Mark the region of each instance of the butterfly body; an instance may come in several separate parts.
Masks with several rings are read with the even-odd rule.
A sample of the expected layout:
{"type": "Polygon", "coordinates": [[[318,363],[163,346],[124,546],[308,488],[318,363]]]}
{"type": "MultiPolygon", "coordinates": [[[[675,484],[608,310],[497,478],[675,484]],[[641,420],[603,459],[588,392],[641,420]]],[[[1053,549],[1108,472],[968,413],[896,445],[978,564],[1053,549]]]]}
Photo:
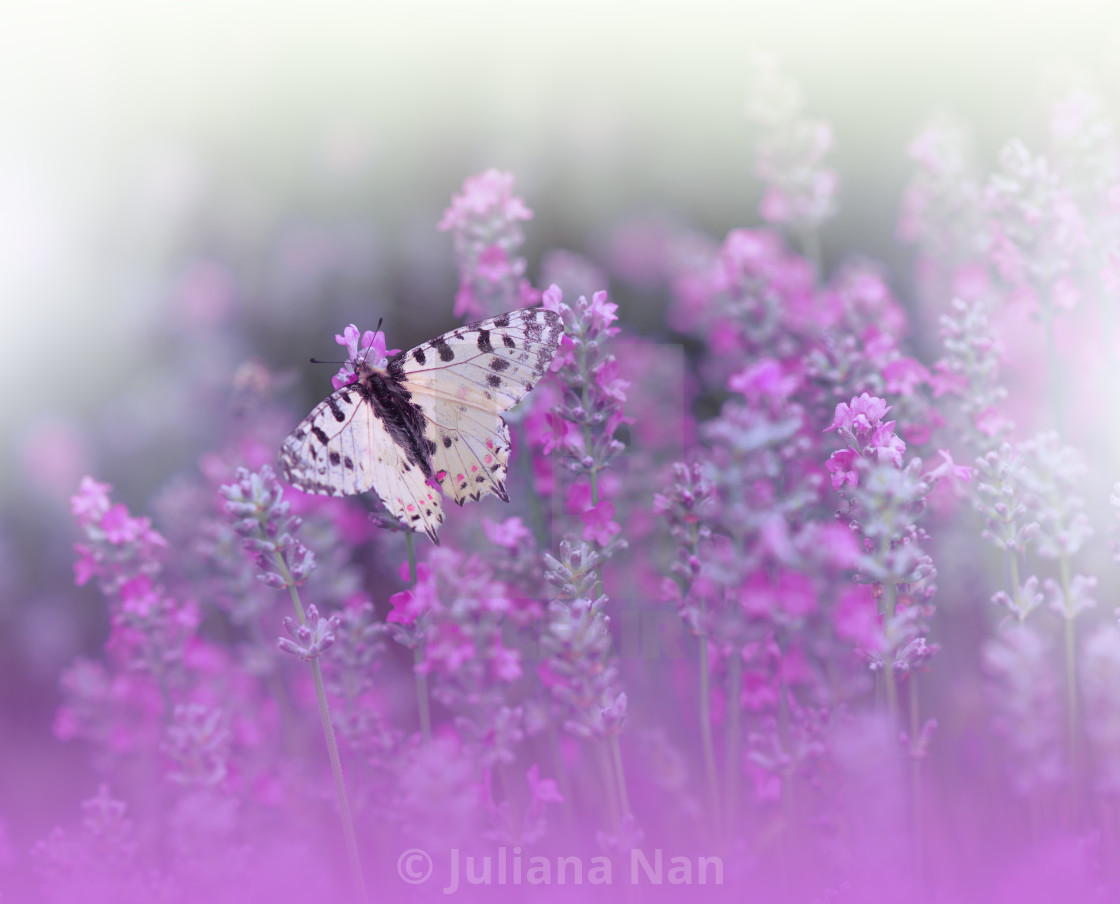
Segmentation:
{"type": "Polygon", "coordinates": [[[280,457],[285,476],[296,487],[307,492],[338,496],[375,490],[387,507],[408,529],[423,530],[437,543],[436,529],[443,519],[439,490],[460,505],[491,493],[508,502],[504,483],[510,447],[509,431],[500,415],[523,397],[547,370],[563,333],[557,313],[530,307],[464,326],[389,359],[380,367],[362,360],[355,363],[355,380],[332,393],[308,415],[282,445],[280,457]]]}

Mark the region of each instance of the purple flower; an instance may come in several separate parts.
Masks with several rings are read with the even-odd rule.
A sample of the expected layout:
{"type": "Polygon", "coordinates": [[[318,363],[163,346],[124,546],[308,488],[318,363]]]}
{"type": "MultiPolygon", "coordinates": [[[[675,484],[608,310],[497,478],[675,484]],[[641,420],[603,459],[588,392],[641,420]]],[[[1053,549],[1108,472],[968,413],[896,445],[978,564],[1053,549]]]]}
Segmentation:
{"type": "Polygon", "coordinates": [[[535,303],[540,296],[524,277],[527,262],[518,254],[524,239],[519,222],[532,219],[532,213],[522,200],[512,193],[514,176],[491,169],[464,181],[462,193],[454,196],[438,226],[439,231],[451,231],[461,281],[455,298],[454,313],[458,317],[481,318],[535,303]]]}
{"type": "Polygon", "coordinates": [[[307,579],[315,565],[315,556],[293,535],[302,522],[300,518],[291,516],[289,504],[282,500],[283,491],[271,467],[265,464],[259,472],[253,473],[244,468],[237,469],[237,483],[222,486],[220,492],[226,501],[225,508],[242,540],[245,550],[254,556],[260,572],[257,579],[275,589],[301,584],[307,579]]]}
{"type": "Polygon", "coordinates": [[[583,539],[595,542],[602,547],[606,547],[611,541],[613,537],[620,533],[621,527],[613,520],[615,513],[615,506],[610,501],[604,501],[582,512],[581,518],[584,524],[583,539]]]}
{"type": "Polygon", "coordinates": [[[304,661],[310,661],[321,656],[324,651],[333,645],[336,639],[335,635],[341,623],[341,616],[336,613],[327,618],[321,617],[315,605],[309,605],[306,611],[306,621],[301,623],[290,617],[283,618],[283,625],[290,638],[278,638],[278,648],[304,661]]]}
{"type": "Polygon", "coordinates": [[[364,362],[374,367],[384,367],[389,357],[398,353],[401,349],[387,349],[384,333],[368,331],[361,333],[355,325],[349,324],[341,335],[336,334],[335,341],[347,350],[347,361],[332,379],[332,385],[335,390],[355,381],[359,364],[364,362]]]}

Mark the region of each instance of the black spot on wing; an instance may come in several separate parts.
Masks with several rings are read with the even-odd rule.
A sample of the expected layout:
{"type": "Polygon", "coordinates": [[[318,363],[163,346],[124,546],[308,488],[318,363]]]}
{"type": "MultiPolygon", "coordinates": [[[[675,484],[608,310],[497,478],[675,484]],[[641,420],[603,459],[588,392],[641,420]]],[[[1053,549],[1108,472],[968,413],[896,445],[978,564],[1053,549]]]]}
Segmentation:
{"type": "Polygon", "coordinates": [[[417,347],[412,354],[414,359],[419,365],[423,366],[426,362],[426,356],[422,347],[417,347]]]}
{"type": "Polygon", "coordinates": [[[488,374],[486,380],[488,385],[492,387],[496,388],[500,386],[502,382],[501,378],[496,374],[488,374]]]}
{"type": "Polygon", "coordinates": [[[505,313],[494,318],[493,321],[494,325],[501,328],[504,328],[508,326],[510,322],[510,313],[505,313]]]}
{"type": "Polygon", "coordinates": [[[494,356],[489,363],[489,368],[496,372],[502,372],[509,368],[510,364],[508,360],[499,356],[494,356]]]}
{"type": "Polygon", "coordinates": [[[450,448],[452,444],[452,440],[450,436],[445,434],[442,438],[442,443],[445,448],[450,448]]]}
{"type": "Polygon", "coordinates": [[[345,467],[350,470],[354,470],[354,464],[352,459],[347,455],[343,460],[343,462],[345,467]]]}
{"type": "Polygon", "coordinates": [[[330,451],[329,458],[332,465],[339,465],[341,461],[341,455],[336,451],[330,451]]]}
{"type": "Polygon", "coordinates": [[[329,408],[336,421],[341,422],[345,420],[345,415],[338,403],[333,395],[327,398],[327,403],[329,408]]]}
{"type": "Polygon", "coordinates": [[[312,432],[322,445],[326,445],[329,440],[327,435],[318,425],[312,427],[312,432]]]}
{"type": "Polygon", "coordinates": [[[489,353],[493,351],[493,348],[490,341],[490,334],[488,330],[484,329],[478,330],[477,346],[482,353],[489,353]]]}
{"type": "Polygon", "coordinates": [[[508,348],[516,348],[516,343],[514,339],[508,335],[502,334],[501,337],[504,345],[508,348]]]}
{"type": "Polygon", "coordinates": [[[442,361],[447,362],[453,360],[455,356],[454,352],[444,337],[441,336],[431,342],[431,346],[436,350],[442,361]]]}

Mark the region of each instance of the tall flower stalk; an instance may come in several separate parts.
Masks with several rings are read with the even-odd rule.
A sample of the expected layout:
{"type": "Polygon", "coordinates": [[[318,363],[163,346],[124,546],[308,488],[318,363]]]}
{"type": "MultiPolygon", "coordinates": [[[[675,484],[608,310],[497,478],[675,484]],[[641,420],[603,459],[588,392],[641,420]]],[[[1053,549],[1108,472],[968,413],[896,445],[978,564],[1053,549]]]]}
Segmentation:
{"type": "Polygon", "coordinates": [[[298,619],[285,618],[284,625],[290,637],[278,640],[279,649],[310,663],[320,718],[329,757],[336,797],[356,895],[359,901],[369,900],[337,742],[326,695],[320,657],[334,643],[339,617],[322,618],[314,605],[304,608],[298,589],[314,569],[315,557],[294,535],[302,520],[290,515],[290,505],[283,500],[283,491],[270,466],[265,465],[255,474],[241,467],[237,473],[237,482],[220,488],[228,511],[247,551],[255,558],[259,571],[258,580],[274,589],[287,589],[298,619]]]}

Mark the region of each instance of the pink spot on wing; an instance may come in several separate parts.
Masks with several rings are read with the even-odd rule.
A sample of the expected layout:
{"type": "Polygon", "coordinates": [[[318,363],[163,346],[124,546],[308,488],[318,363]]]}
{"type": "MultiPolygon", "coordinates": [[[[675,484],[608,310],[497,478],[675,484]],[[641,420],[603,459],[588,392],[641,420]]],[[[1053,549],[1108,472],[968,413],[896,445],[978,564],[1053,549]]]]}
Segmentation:
{"type": "Polygon", "coordinates": [[[406,508],[407,508],[407,511],[411,512],[415,510],[415,506],[413,504],[409,504],[406,508]]]}
{"type": "Polygon", "coordinates": [[[493,449],[493,440],[488,438],[486,444],[487,448],[492,449],[493,449]]]}
{"type": "Polygon", "coordinates": [[[478,466],[476,465],[472,465],[470,470],[473,473],[478,471],[478,466]]]}
{"type": "Polygon", "coordinates": [[[488,453],[487,455],[486,453],[484,460],[486,464],[489,464],[492,460],[492,456],[488,453]]]}
{"type": "Polygon", "coordinates": [[[461,473],[457,475],[457,481],[462,481],[465,479],[465,475],[461,473]]]}

